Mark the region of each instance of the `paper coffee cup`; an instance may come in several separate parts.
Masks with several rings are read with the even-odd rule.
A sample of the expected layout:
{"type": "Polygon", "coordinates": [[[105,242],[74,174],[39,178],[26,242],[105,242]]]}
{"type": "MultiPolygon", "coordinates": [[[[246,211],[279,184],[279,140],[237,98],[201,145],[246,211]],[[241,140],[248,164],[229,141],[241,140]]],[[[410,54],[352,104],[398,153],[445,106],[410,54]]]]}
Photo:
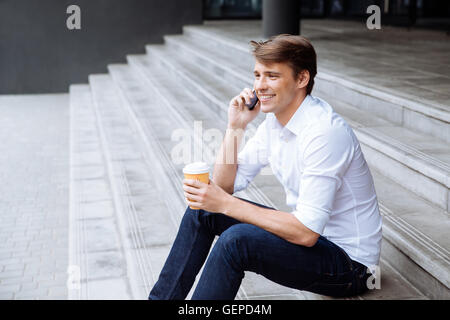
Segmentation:
{"type": "MultiPolygon", "coordinates": [[[[184,166],[183,171],[185,179],[199,180],[200,181],[207,184],[209,183],[209,166],[204,162],[195,162],[184,166]]],[[[198,208],[190,206],[191,209],[197,210],[198,208]]]]}

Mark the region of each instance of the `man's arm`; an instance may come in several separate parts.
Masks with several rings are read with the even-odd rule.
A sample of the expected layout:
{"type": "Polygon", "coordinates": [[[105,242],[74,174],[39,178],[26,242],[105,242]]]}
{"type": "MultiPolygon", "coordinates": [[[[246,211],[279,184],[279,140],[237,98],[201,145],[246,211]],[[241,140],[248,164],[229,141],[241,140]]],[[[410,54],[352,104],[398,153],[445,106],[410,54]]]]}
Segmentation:
{"type": "Polygon", "coordinates": [[[289,242],[308,247],[314,246],[320,235],[303,225],[293,214],[286,212],[263,208],[241,200],[232,196],[227,196],[226,204],[224,205],[225,209],[223,213],[244,223],[253,224],[282,238],[289,242]]]}
{"type": "Polygon", "coordinates": [[[213,173],[213,181],[229,194],[233,194],[234,190],[234,183],[236,175],[237,169],[237,155],[245,130],[240,128],[235,128],[229,127],[226,131],[224,139],[222,145],[218,154],[216,160],[213,173]]]}
{"type": "Polygon", "coordinates": [[[246,126],[257,116],[260,110],[260,103],[258,102],[254,109],[251,112],[245,105],[245,103],[249,103],[254,94],[253,94],[251,89],[245,88],[239,95],[233,98],[230,102],[228,110],[228,123],[227,128],[223,142],[219,152],[217,156],[213,174],[213,181],[228,193],[231,194],[234,192],[234,182],[236,177],[237,167],[237,156],[240,144],[244,135],[246,126]]]}

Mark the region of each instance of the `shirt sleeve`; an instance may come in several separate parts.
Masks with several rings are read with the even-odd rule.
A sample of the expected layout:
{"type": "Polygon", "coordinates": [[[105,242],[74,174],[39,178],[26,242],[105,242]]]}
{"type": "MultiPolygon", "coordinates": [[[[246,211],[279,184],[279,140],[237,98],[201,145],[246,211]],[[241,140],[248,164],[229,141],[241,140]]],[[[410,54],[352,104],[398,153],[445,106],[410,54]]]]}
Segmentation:
{"type": "Polygon", "coordinates": [[[311,230],[322,235],[326,224],[329,221],[332,210],[336,192],[341,187],[344,176],[351,162],[354,150],[353,145],[353,140],[346,128],[341,127],[339,128],[329,128],[320,132],[311,135],[304,140],[303,157],[303,172],[300,180],[299,191],[299,195],[295,210],[292,212],[296,218],[311,230]]]}
{"type": "Polygon", "coordinates": [[[253,137],[250,138],[242,150],[238,153],[237,160],[238,165],[234,185],[234,192],[240,191],[246,188],[253,179],[261,170],[263,168],[269,164],[268,155],[267,127],[267,122],[265,119],[258,127],[253,137]]]}

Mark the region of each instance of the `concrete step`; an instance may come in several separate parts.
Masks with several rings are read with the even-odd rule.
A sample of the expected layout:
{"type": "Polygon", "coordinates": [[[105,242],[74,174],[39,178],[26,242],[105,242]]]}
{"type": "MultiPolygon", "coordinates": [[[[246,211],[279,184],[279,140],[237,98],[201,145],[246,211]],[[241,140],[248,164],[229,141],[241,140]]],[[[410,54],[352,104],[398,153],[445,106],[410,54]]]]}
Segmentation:
{"type": "MultiPolygon", "coordinates": [[[[419,134],[415,131],[402,126],[395,122],[378,117],[374,117],[372,113],[357,108],[353,105],[337,99],[327,91],[314,90],[314,94],[325,99],[352,125],[360,141],[375,151],[374,157],[369,157],[369,163],[381,170],[385,171],[388,176],[429,201],[448,211],[450,207],[450,164],[450,150],[447,142],[437,139],[431,135],[419,134]]],[[[199,42],[205,38],[197,39],[197,32],[188,32],[188,36],[165,36],[166,45],[174,53],[181,53],[185,60],[202,67],[203,71],[212,75],[211,79],[222,79],[230,82],[229,87],[238,92],[243,88],[252,86],[252,64],[243,62],[243,58],[236,64],[229,61],[229,53],[214,48],[210,43],[199,42]]],[[[215,95],[209,91],[208,96],[215,95]]]]}
{"type": "MultiPolygon", "coordinates": [[[[450,111],[448,106],[427,100],[416,98],[394,88],[387,88],[362,79],[350,76],[344,77],[321,67],[321,60],[319,60],[319,71],[316,77],[316,89],[327,92],[333,96],[338,96],[343,101],[357,106],[361,109],[405,127],[424,133],[450,143],[450,111]]],[[[261,40],[259,29],[255,29],[255,23],[241,23],[240,28],[234,28],[228,24],[217,26],[210,24],[199,26],[186,26],[182,29],[184,35],[199,46],[203,44],[202,50],[206,53],[203,47],[206,46],[214,52],[219,52],[229,58],[227,60],[238,66],[253,64],[253,59],[250,54],[249,40],[261,40]]]]}
{"type": "Polygon", "coordinates": [[[108,174],[108,165],[105,160],[102,149],[102,138],[98,126],[96,113],[93,102],[91,88],[85,84],[70,85],[70,200],[69,223],[69,264],[68,299],[74,300],[97,299],[131,299],[132,297],[127,279],[122,276],[127,272],[122,262],[125,258],[120,237],[117,232],[117,213],[114,204],[114,198],[108,174]]]}
{"type": "MultiPolygon", "coordinates": [[[[160,54],[153,52],[151,57],[133,55],[128,57],[128,63],[148,79],[148,90],[157,86],[165,86],[161,92],[163,96],[171,97],[167,101],[171,108],[183,114],[183,119],[190,125],[192,130],[194,117],[188,117],[186,113],[199,115],[197,119],[221,129],[226,125],[226,118],[218,116],[217,110],[219,106],[214,107],[211,103],[204,104],[202,96],[192,91],[189,85],[194,83],[193,79],[184,76],[200,75],[189,69],[191,65],[178,65],[167,55],[162,46],[152,46],[149,51],[161,51],[160,54]],[[172,81],[167,81],[166,76],[170,73],[166,71],[174,71],[172,81]],[[166,63],[173,63],[173,69],[159,59],[170,59],[166,63]],[[164,80],[159,80],[162,75],[164,80]],[[176,92],[175,96],[170,93],[176,92]]],[[[287,298],[294,299],[321,298],[325,297],[312,296],[308,293],[295,291],[278,286],[259,276],[249,273],[244,280],[240,293],[240,298],[287,298]]],[[[236,195],[286,211],[290,209],[285,206],[285,196],[281,186],[272,174],[265,174],[257,177],[250,186],[247,192],[236,195]]],[[[382,297],[389,299],[408,297],[415,297],[426,298],[407,280],[390,267],[389,263],[383,259],[382,265],[383,271],[381,292],[372,292],[359,298],[371,298],[382,297]]],[[[206,92],[214,92],[208,90],[208,83],[203,83],[206,92]]],[[[209,81],[215,85],[223,84],[226,89],[226,84],[209,81]]],[[[216,101],[216,104],[223,105],[224,101],[216,101]]]]}
{"type": "Polygon", "coordinates": [[[153,285],[156,281],[171,247],[184,211],[186,207],[181,187],[183,163],[172,160],[172,151],[175,146],[172,136],[173,132],[190,133],[180,125],[179,114],[166,107],[167,95],[161,95],[158,88],[165,85],[163,74],[159,74],[157,83],[144,86],[142,77],[127,65],[109,65],[108,69],[119,91],[124,98],[123,100],[125,107],[128,111],[130,119],[133,124],[147,154],[147,165],[152,171],[158,188],[157,199],[152,199],[153,205],[146,210],[152,213],[149,217],[153,223],[146,233],[151,242],[147,245],[152,261],[152,267],[153,285]],[[164,245],[160,244],[160,238],[164,239],[164,245]],[[166,205],[163,209],[158,203],[166,205]],[[161,237],[161,232],[167,234],[161,237]],[[171,221],[162,221],[166,219],[171,221]]]}
{"type": "MultiPolygon", "coordinates": [[[[443,248],[449,248],[448,240],[445,235],[449,225],[449,219],[447,213],[434,205],[430,204],[392,180],[380,174],[374,174],[375,183],[378,190],[380,203],[384,204],[384,212],[389,212],[390,219],[395,219],[402,214],[413,217],[413,211],[418,212],[415,216],[420,218],[413,224],[405,227],[413,233],[417,231],[411,227],[413,226],[419,230],[425,235],[434,235],[433,242],[442,250],[437,254],[433,251],[420,245],[420,241],[416,239],[408,239],[404,237],[396,243],[397,256],[404,252],[411,261],[411,265],[415,267],[417,272],[421,269],[425,268],[428,278],[437,280],[443,289],[434,291],[429,295],[442,296],[441,292],[448,292],[448,279],[445,275],[449,270],[449,253],[443,248]],[[407,246],[422,247],[419,251],[420,259],[408,255],[407,246]],[[431,226],[436,230],[424,229],[422,223],[431,226]],[[424,261],[433,261],[431,266],[424,265],[424,261]],[[379,192],[389,189],[388,193],[379,192]],[[437,270],[448,270],[443,273],[437,270]],[[403,199],[412,199],[407,201],[403,199]]],[[[203,92],[214,93],[217,86],[225,88],[229,86],[226,81],[213,77],[210,72],[205,71],[197,65],[189,64],[189,56],[187,59],[162,46],[147,46],[149,58],[146,60],[153,60],[158,59],[169,71],[173,72],[178,80],[188,87],[190,92],[195,92],[199,97],[203,92]],[[202,90],[193,91],[197,88],[202,88],[202,90]],[[209,85],[214,82],[214,86],[209,85]]],[[[260,188],[266,190],[267,197],[272,199],[271,194],[276,188],[277,181],[267,181],[267,175],[260,179],[256,178],[255,183],[262,183],[260,188]]],[[[217,110],[227,105],[227,101],[220,101],[215,97],[207,101],[208,110],[217,110]]],[[[278,189],[276,193],[279,203],[284,201],[284,193],[278,189]]],[[[388,236],[396,232],[386,232],[384,240],[395,241],[388,236]]],[[[408,272],[412,281],[414,282],[416,273],[408,272]]],[[[394,227],[387,223],[384,230],[394,227]]],[[[225,121],[226,117],[222,116],[217,119],[225,121]]],[[[372,172],[378,172],[376,168],[372,168],[372,172]]],[[[393,258],[389,255],[386,259],[393,258]]]]}
{"type": "Polygon", "coordinates": [[[163,246],[167,249],[175,236],[170,225],[171,221],[168,215],[162,214],[160,212],[170,212],[165,203],[159,200],[161,191],[152,167],[153,155],[142,141],[134,124],[128,113],[127,102],[114,82],[109,75],[91,75],[89,78],[97,111],[98,123],[103,138],[103,150],[108,167],[108,172],[113,192],[113,197],[118,219],[118,232],[121,238],[125,259],[121,262],[127,267],[124,276],[129,282],[133,299],[146,299],[150,289],[156,280],[157,274],[153,272],[155,260],[151,253],[153,247],[157,247],[158,252],[163,246]]]}

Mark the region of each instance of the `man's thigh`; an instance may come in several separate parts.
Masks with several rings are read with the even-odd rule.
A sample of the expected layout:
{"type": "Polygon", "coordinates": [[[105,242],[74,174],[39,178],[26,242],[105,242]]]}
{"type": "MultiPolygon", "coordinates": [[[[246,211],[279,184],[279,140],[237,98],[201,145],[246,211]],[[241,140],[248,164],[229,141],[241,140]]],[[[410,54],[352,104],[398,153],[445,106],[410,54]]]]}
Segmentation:
{"type": "MultiPolygon", "coordinates": [[[[235,219],[225,215],[221,213],[216,213],[203,210],[200,210],[200,221],[209,228],[210,231],[215,235],[221,235],[223,231],[227,230],[230,227],[241,222],[235,219]]],[[[269,209],[275,210],[275,209],[249,200],[236,197],[237,198],[257,206],[262,207],[269,209]]]]}
{"type": "Polygon", "coordinates": [[[249,224],[240,223],[229,227],[221,236],[221,241],[225,243],[237,253],[245,271],[255,272],[281,285],[301,290],[305,290],[316,287],[324,288],[327,283],[332,283],[331,289],[326,292],[317,292],[324,294],[334,295],[334,291],[340,292],[341,288],[345,289],[351,279],[351,264],[341,249],[321,236],[314,247],[307,247],[291,243],[259,227],[249,224]]]}

